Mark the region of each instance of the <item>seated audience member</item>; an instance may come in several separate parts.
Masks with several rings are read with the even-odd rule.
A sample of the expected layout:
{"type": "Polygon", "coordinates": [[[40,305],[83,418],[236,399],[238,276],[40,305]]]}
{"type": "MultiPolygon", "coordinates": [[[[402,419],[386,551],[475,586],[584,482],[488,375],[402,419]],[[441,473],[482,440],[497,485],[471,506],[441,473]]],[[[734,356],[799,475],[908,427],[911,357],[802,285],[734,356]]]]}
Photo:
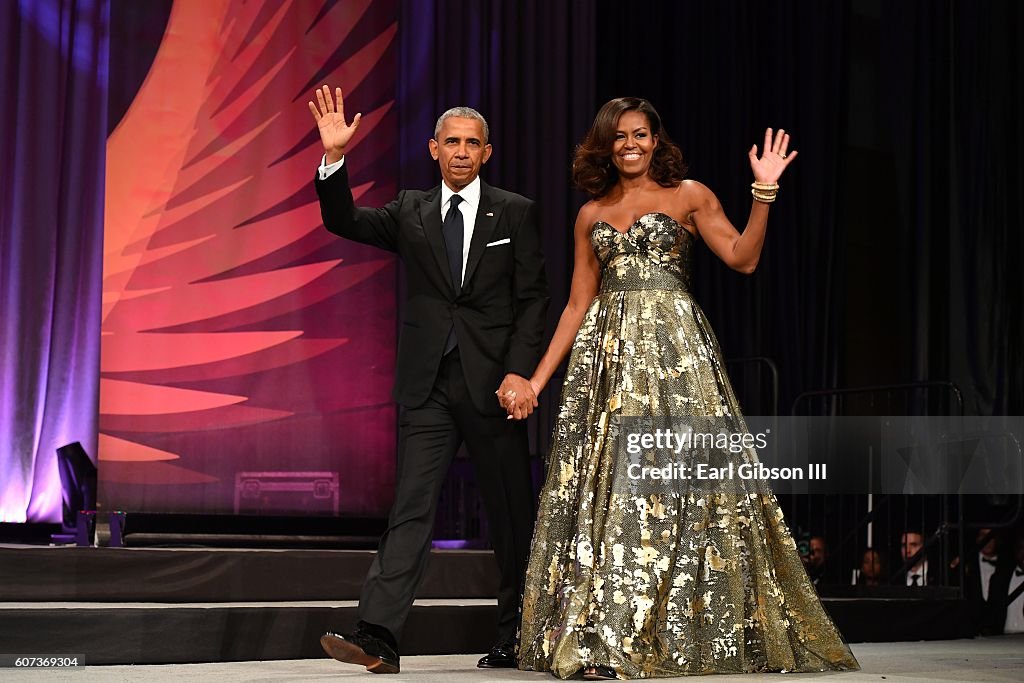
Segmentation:
{"type": "Polygon", "coordinates": [[[805,567],[812,582],[816,585],[833,583],[832,577],[828,575],[828,549],[825,539],[821,536],[814,535],[809,538],[807,557],[805,561],[805,567]]]}
{"type": "Polygon", "coordinates": [[[900,551],[904,565],[917,556],[917,562],[906,570],[904,580],[907,587],[918,587],[934,584],[930,571],[927,554],[922,552],[924,545],[923,535],[919,531],[909,530],[901,534],[900,551]]]}
{"type": "Polygon", "coordinates": [[[877,586],[885,584],[886,571],[884,557],[879,551],[873,548],[869,548],[864,551],[855,584],[859,586],[877,586]]]}
{"type": "MultiPolygon", "coordinates": [[[[965,580],[965,594],[968,599],[983,601],[988,601],[990,584],[999,562],[1000,538],[991,528],[982,528],[977,531],[974,548],[977,551],[969,553],[967,562],[964,568],[965,580]]],[[[955,558],[950,568],[956,572],[958,562],[955,558]]]]}
{"type": "Polygon", "coordinates": [[[1001,625],[1004,633],[1024,633],[1024,532],[1018,531],[1013,547],[1013,563],[999,564],[991,580],[989,598],[989,605],[993,612],[1002,616],[1001,625]]]}
{"type": "MultiPolygon", "coordinates": [[[[1011,553],[1005,551],[1001,553],[1003,540],[997,531],[989,528],[981,528],[976,533],[973,544],[968,544],[963,565],[964,597],[976,605],[979,622],[979,632],[984,635],[1002,632],[1005,618],[1005,608],[1001,605],[994,605],[990,598],[993,579],[1008,570],[1012,573],[1013,558],[1011,553]]],[[[950,564],[950,585],[960,585],[960,556],[953,558],[950,564]]]]}

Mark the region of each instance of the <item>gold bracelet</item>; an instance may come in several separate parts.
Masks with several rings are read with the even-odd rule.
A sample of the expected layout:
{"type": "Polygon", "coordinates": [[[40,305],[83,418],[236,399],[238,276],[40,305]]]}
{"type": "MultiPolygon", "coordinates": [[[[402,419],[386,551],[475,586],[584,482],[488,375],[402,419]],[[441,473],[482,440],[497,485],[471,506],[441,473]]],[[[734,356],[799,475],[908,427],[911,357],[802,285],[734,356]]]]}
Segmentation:
{"type": "Polygon", "coordinates": [[[764,183],[757,181],[751,182],[751,193],[754,199],[763,203],[771,203],[775,201],[779,188],[778,183],[764,183]]]}

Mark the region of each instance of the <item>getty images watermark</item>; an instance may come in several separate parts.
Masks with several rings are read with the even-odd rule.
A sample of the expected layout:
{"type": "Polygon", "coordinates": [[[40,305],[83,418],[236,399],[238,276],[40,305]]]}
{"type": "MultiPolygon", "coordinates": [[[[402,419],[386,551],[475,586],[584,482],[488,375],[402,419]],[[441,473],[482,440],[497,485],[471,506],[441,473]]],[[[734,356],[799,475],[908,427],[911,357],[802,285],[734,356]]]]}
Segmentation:
{"type": "Polygon", "coordinates": [[[975,417],[952,416],[764,417],[616,417],[611,419],[601,447],[614,449],[617,476],[631,482],[660,481],[675,493],[686,494],[704,486],[707,493],[729,492],[729,481],[737,494],[750,493],[750,481],[766,482],[774,493],[858,494],[867,493],[904,494],[1024,494],[1024,418],[1017,416],[975,417]]]}
{"type": "MultiPolygon", "coordinates": [[[[661,465],[644,465],[639,462],[630,462],[626,472],[631,479],[672,479],[706,481],[723,480],[827,480],[827,463],[808,463],[804,466],[787,466],[775,467],[766,465],[758,459],[742,460],[738,459],[718,464],[696,458],[692,462],[676,461],[661,465]]],[[[713,451],[737,456],[767,448],[771,431],[770,427],[759,433],[720,431],[716,433],[695,431],[691,428],[679,432],[669,428],[656,428],[650,432],[626,432],[626,452],[633,456],[653,451],[661,451],[675,456],[707,454],[713,451]]]]}

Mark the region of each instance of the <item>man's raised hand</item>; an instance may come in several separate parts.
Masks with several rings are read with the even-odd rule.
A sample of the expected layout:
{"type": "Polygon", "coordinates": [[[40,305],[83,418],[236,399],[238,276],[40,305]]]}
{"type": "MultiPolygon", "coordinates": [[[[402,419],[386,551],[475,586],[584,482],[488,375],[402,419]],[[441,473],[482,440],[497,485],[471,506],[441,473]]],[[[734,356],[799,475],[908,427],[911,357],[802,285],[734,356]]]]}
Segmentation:
{"type": "Polygon", "coordinates": [[[329,87],[325,85],[315,91],[317,102],[309,101],[308,106],[316,121],[326,156],[326,163],[331,164],[340,160],[344,155],[346,147],[358,128],[361,118],[361,113],[357,113],[353,119],[351,125],[346,122],[341,87],[335,88],[335,98],[332,98],[329,87]]]}

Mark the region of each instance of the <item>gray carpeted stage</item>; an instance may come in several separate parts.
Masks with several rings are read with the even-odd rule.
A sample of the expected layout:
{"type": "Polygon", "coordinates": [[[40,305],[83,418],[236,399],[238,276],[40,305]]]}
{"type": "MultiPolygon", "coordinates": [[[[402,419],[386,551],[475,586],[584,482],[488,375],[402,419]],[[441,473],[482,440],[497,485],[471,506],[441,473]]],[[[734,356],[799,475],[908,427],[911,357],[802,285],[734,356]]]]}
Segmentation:
{"type": "MultiPolygon", "coordinates": [[[[116,666],[91,666],[64,672],[51,669],[32,671],[5,669],[0,676],[5,681],[68,681],[72,683],[130,681],[216,681],[220,683],[239,681],[312,681],[338,679],[383,683],[407,681],[419,683],[465,683],[487,681],[552,681],[550,675],[516,671],[485,671],[475,668],[476,655],[435,655],[402,658],[402,674],[380,678],[374,677],[360,668],[343,665],[328,659],[198,664],[116,666]]],[[[863,668],[861,672],[834,674],[715,676],[712,683],[729,681],[794,680],[828,679],[836,682],[881,681],[902,683],[914,681],[1020,681],[1024,676],[1024,634],[996,637],[942,641],[853,644],[853,649],[863,668]]]]}

